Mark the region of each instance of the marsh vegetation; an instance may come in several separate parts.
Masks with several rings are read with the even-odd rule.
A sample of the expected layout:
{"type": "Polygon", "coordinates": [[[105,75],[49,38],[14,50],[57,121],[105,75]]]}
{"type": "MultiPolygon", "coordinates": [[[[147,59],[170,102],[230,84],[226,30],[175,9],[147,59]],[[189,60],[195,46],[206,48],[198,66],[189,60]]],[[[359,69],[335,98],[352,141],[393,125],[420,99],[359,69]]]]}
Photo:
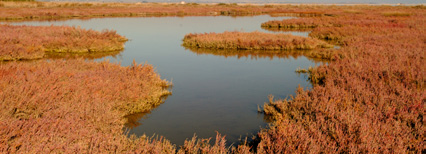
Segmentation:
{"type": "MultiPolygon", "coordinates": [[[[140,12],[155,12],[159,14],[176,14],[183,8],[188,9],[181,14],[196,15],[208,15],[211,10],[226,11],[236,14],[254,14],[264,12],[277,15],[291,13],[306,14],[304,17],[266,22],[261,25],[266,29],[270,27],[285,31],[293,29],[312,31],[307,39],[324,40],[331,40],[342,48],[336,49],[320,49],[333,62],[306,70],[313,88],[293,87],[297,94],[287,99],[275,99],[272,95],[260,111],[273,121],[268,127],[259,131],[252,142],[246,142],[234,147],[227,147],[225,135],[216,134],[216,141],[210,144],[212,140],[194,137],[185,141],[179,148],[162,137],[158,138],[127,136],[123,132],[126,115],[150,110],[161,103],[161,96],[170,94],[167,88],[171,83],[161,79],[150,64],[141,65],[135,64],[125,67],[107,62],[93,62],[81,60],[62,60],[19,62],[11,62],[0,65],[0,127],[0,151],[7,153],[19,152],[28,153],[45,153],[50,152],[79,153],[133,152],[140,153],[284,153],[306,153],[422,153],[424,145],[423,120],[425,95],[424,86],[425,17],[426,11],[424,6],[363,6],[278,5],[256,6],[222,5],[211,6],[164,4],[148,4],[153,7],[140,12]]],[[[19,3],[13,8],[10,3],[1,2],[0,16],[3,20],[16,19],[30,19],[32,15],[47,19],[56,14],[58,18],[68,18],[72,13],[68,12],[73,6],[63,9],[58,8],[59,3],[19,3]],[[32,14],[14,14],[11,10],[28,9],[27,5],[34,5],[32,14]]],[[[100,16],[97,11],[106,10],[128,16],[142,8],[132,8],[126,4],[116,4],[81,6],[78,2],[76,11],[87,17],[100,16]]],[[[240,55],[240,51],[228,50],[209,51],[197,48],[192,52],[213,55],[221,54],[240,55]]],[[[226,40],[230,37],[217,37],[217,40],[226,40]]],[[[15,39],[14,45],[26,39],[15,39]]],[[[34,47],[34,52],[43,47],[39,45],[34,47]]],[[[184,34],[173,38],[179,41],[184,34]]],[[[5,52],[21,51],[13,48],[5,52]]],[[[207,78],[210,74],[197,74],[207,78]]],[[[83,33],[91,33],[90,30],[82,30],[83,33]]],[[[184,52],[172,55],[176,58],[184,52]]],[[[183,42],[176,41],[178,46],[183,42]]]]}

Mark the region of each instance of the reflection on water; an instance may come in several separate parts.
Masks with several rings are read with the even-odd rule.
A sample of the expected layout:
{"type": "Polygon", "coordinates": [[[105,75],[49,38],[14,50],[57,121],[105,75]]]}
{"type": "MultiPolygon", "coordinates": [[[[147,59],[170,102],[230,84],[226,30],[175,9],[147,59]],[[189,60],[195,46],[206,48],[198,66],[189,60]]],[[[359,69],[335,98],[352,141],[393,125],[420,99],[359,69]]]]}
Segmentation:
{"type": "MultiPolygon", "coordinates": [[[[138,63],[145,63],[152,64],[163,79],[172,81],[173,85],[172,91],[173,95],[168,97],[165,102],[149,113],[136,115],[132,117],[143,117],[138,121],[141,125],[132,125],[133,129],[129,130],[129,135],[134,134],[141,136],[145,134],[149,136],[155,135],[164,136],[174,144],[182,145],[185,139],[190,138],[195,134],[202,139],[216,136],[216,131],[226,136],[229,144],[238,144],[239,138],[252,135],[258,132],[261,127],[266,127],[267,123],[262,115],[257,113],[257,107],[268,101],[268,95],[272,94],[276,98],[284,98],[295,94],[296,87],[311,87],[306,77],[300,76],[294,72],[298,68],[307,68],[318,64],[318,61],[305,57],[301,54],[295,53],[261,53],[257,51],[244,52],[219,50],[215,51],[186,49],[181,46],[185,34],[211,32],[221,33],[225,31],[239,31],[250,32],[254,31],[269,32],[260,28],[261,23],[271,20],[282,20],[288,17],[253,16],[247,17],[211,16],[209,17],[172,17],[150,18],[102,18],[87,20],[72,20],[48,22],[22,22],[13,24],[47,25],[67,25],[96,30],[113,29],[130,40],[126,42],[124,51],[115,55],[111,54],[105,58],[113,62],[118,60],[122,66],[130,66],[134,60],[138,63]]],[[[293,33],[291,34],[307,36],[308,32],[293,33]]]]}
{"type": "Polygon", "coordinates": [[[118,51],[114,52],[106,52],[88,53],[62,53],[48,52],[45,54],[45,58],[48,59],[74,59],[81,58],[91,60],[107,57],[109,56],[115,58],[119,57],[122,51],[118,51]]]}
{"type": "MultiPolygon", "coordinates": [[[[309,37],[309,33],[313,31],[316,28],[287,28],[269,27],[260,27],[264,30],[271,32],[276,32],[274,33],[281,32],[289,32],[293,34],[293,35],[297,35],[307,37],[309,37]]],[[[343,45],[337,40],[323,40],[330,44],[335,45],[334,49],[340,49],[340,45],[343,45]]]]}
{"type": "MultiPolygon", "coordinates": [[[[128,129],[132,129],[137,127],[141,125],[143,123],[139,122],[145,119],[146,119],[151,112],[152,111],[146,111],[148,112],[144,112],[127,115],[124,117],[127,121],[125,124],[125,131],[128,131],[128,129]]],[[[154,109],[156,108],[160,105],[163,104],[168,97],[172,95],[173,94],[168,94],[170,95],[165,95],[160,98],[160,103],[157,104],[159,105],[155,105],[150,108],[154,109]]],[[[167,86],[169,87],[164,87],[164,90],[168,90],[171,91],[172,87],[173,86],[167,86]]]]}
{"type": "MultiPolygon", "coordinates": [[[[45,53],[44,57],[39,59],[19,60],[19,62],[34,62],[42,60],[46,60],[63,59],[80,59],[93,60],[102,58],[107,57],[119,58],[121,55],[119,54],[123,51],[118,51],[114,52],[109,52],[101,53],[103,52],[97,53],[59,53],[49,52],[45,53]]],[[[13,61],[0,61],[0,65],[1,65],[12,62],[17,62],[12,60],[13,61]]]]}
{"type": "MultiPolygon", "coordinates": [[[[303,57],[305,58],[304,54],[306,54],[313,51],[309,50],[249,50],[227,49],[208,49],[204,48],[188,47],[184,47],[185,49],[195,53],[198,55],[209,55],[209,54],[217,56],[222,56],[226,58],[231,57],[236,57],[237,59],[244,58],[250,58],[251,60],[264,59],[268,59],[273,60],[274,58],[285,59],[290,59],[288,58],[297,59],[303,57]]],[[[325,62],[325,61],[321,59],[309,58],[308,59],[316,63],[325,62]]]]}
{"type": "Polygon", "coordinates": [[[141,125],[140,121],[147,118],[147,115],[151,113],[150,110],[149,112],[145,112],[139,113],[128,115],[124,117],[127,121],[125,125],[126,128],[128,128],[132,129],[140,125],[141,125]]]}
{"type": "Polygon", "coordinates": [[[308,32],[308,33],[312,31],[315,28],[286,28],[270,27],[260,27],[264,30],[266,30],[272,32],[295,32],[304,33],[308,32]]]}

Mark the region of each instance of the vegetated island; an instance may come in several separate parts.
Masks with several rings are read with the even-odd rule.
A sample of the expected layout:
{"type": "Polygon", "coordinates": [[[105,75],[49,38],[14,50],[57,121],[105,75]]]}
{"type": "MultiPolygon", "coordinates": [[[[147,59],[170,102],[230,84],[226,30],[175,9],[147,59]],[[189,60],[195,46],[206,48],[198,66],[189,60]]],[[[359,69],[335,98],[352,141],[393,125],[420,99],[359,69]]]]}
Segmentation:
{"type": "Polygon", "coordinates": [[[231,49],[254,50],[308,50],[320,48],[329,48],[333,47],[333,46],[321,40],[303,37],[291,35],[292,34],[274,34],[259,32],[232,32],[216,33],[212,33],[190,34],[185,35],[183,42],[183,46],[192,47],[204,48],[217,49],[231,49]]]}
{"type": "MultiPolygon", "coordinates": [[[[282,53],[284,52],[288,54],[291,53],[298,53],[313,58],[325,59],[330,60],[336,54],[336,50],[328,49],[334,47],[334,46],[322,40],[317,39],[291,35],[292,34],[274,34],[259,32],[225,32],[223,33],[211,33],[189,34],[185,35],[182,46],[183,45],[191,50],[198,51],[197,47],[198,48],[204,49],[226,49],[226,51],[232,52],[236,50],[247,50],[238,52],[249,52],[253,50],[260,52],[272,54],[282,53]]],[[[209,50],[214,52],[211,54],[217,54],[214,50],[209,50]]]]}
{"type": "Polygon", "coordinates": [[[66,26],[24,26],[0,25],[0,43],[2,47],[0,50],[0,61],[9,60],[23,60],[43,58],[47,53],[103,53],[120,51],[124,49],[124,43],[128,40],[124,37],[119,35],[114,31],[110,30],[104,30],[100,32],[92,30],[86,30],[81,28],[66,26]]]}

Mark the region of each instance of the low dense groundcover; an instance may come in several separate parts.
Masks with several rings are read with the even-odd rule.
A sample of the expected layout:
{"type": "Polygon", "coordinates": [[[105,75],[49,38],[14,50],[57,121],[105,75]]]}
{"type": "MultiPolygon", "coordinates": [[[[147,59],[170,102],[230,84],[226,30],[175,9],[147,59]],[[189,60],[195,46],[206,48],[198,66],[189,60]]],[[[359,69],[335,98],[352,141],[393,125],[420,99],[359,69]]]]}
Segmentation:
{"type": "Polygon", "coordinates": [[[13,60],[34,59],[43,58],[47,52],[54,53],[89,53],[112,52],[121,51],[124,47],[124,43],[127,39],[115,33],[115,31],[105,30],[101,32],[92,30],[87,30],[76,27],[64,26],[24,26],[0,25],[0,61],[5,60],[13,60]]]}
{"type": "Polygon", "coordinates": [[[160,104],[162,96],[170,94],[165,88],[171,84],[161,79],[154,71],[153,67],[147,64],[143,65],[134,64],[128,67],[124,67],[108,62],[87,62],[83,60],[52,60],[54,61],[11,62],[0,65],[0,152],[5,153],[13,152],[34,153],[55,153],[59,152],[72,153],[85,153],[124,152],[128,151],[141,152],[174,152],[174,148],[169,142],[161,140],[150,141],[145,138],[128,138],[123,132],[123,128],[126,121],[123,117],[129,114],[148,111],[160,104]]]}

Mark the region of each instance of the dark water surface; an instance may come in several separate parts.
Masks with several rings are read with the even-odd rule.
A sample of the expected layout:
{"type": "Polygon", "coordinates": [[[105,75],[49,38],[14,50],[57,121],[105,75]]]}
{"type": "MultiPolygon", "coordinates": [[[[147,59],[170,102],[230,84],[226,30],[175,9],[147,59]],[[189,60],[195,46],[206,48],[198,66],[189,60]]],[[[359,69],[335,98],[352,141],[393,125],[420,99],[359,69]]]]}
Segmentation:
{"type": "MultiPolygon", "coordinates": [[[[263,120],[263,115],[257,113],[257,107],[268,101],[268,95],[272,94],[277,98],[285,98],[289,95],[293,95],[298,85],[305,87],[311,87],[304,75],[300,76],[294,72],[298,68],[305,68],[315,65],[315,61],[296,54],[280,54],[272,53],[260,54],[256,51],[249,52],[216,50],[188,49],[181,46],[184,35],[188,33],[238,31],[267,31],[260,28],[260,23],[275,19],[284,19],[285,17],[256,16],[252,17],[233,17],[221,16],[219,17],[178,17],[144,18],[106,18],[86,20],[75,20],[44,22],[22,22],[13,24],[46,25],[68,25],[97,30],[108,29],[113,29],[129,39],[123,52],[114,57],[110,56],[105,58],[113,62],[120,62],[124,66],[130,65],[134,59],[138,63],[148,63],[153,65],[162,78],[173,82],[172,95],[168,97],[164,103],[150,113],[137,115],[143,118],[138,121],[140,125],[134,125],[129,134],[152,136],[152,134],[164,136],[176,145],[183,145],[185,138],[190,138],[195,134],[199,137],[206,138],[216,136],[216,131],[224,135],[229,142],[238,144],[238,138],[253,135],[268,124],[263,120]]],[[[307,32],[300,32],[295,35],[307,36],[307,32]]]]}

